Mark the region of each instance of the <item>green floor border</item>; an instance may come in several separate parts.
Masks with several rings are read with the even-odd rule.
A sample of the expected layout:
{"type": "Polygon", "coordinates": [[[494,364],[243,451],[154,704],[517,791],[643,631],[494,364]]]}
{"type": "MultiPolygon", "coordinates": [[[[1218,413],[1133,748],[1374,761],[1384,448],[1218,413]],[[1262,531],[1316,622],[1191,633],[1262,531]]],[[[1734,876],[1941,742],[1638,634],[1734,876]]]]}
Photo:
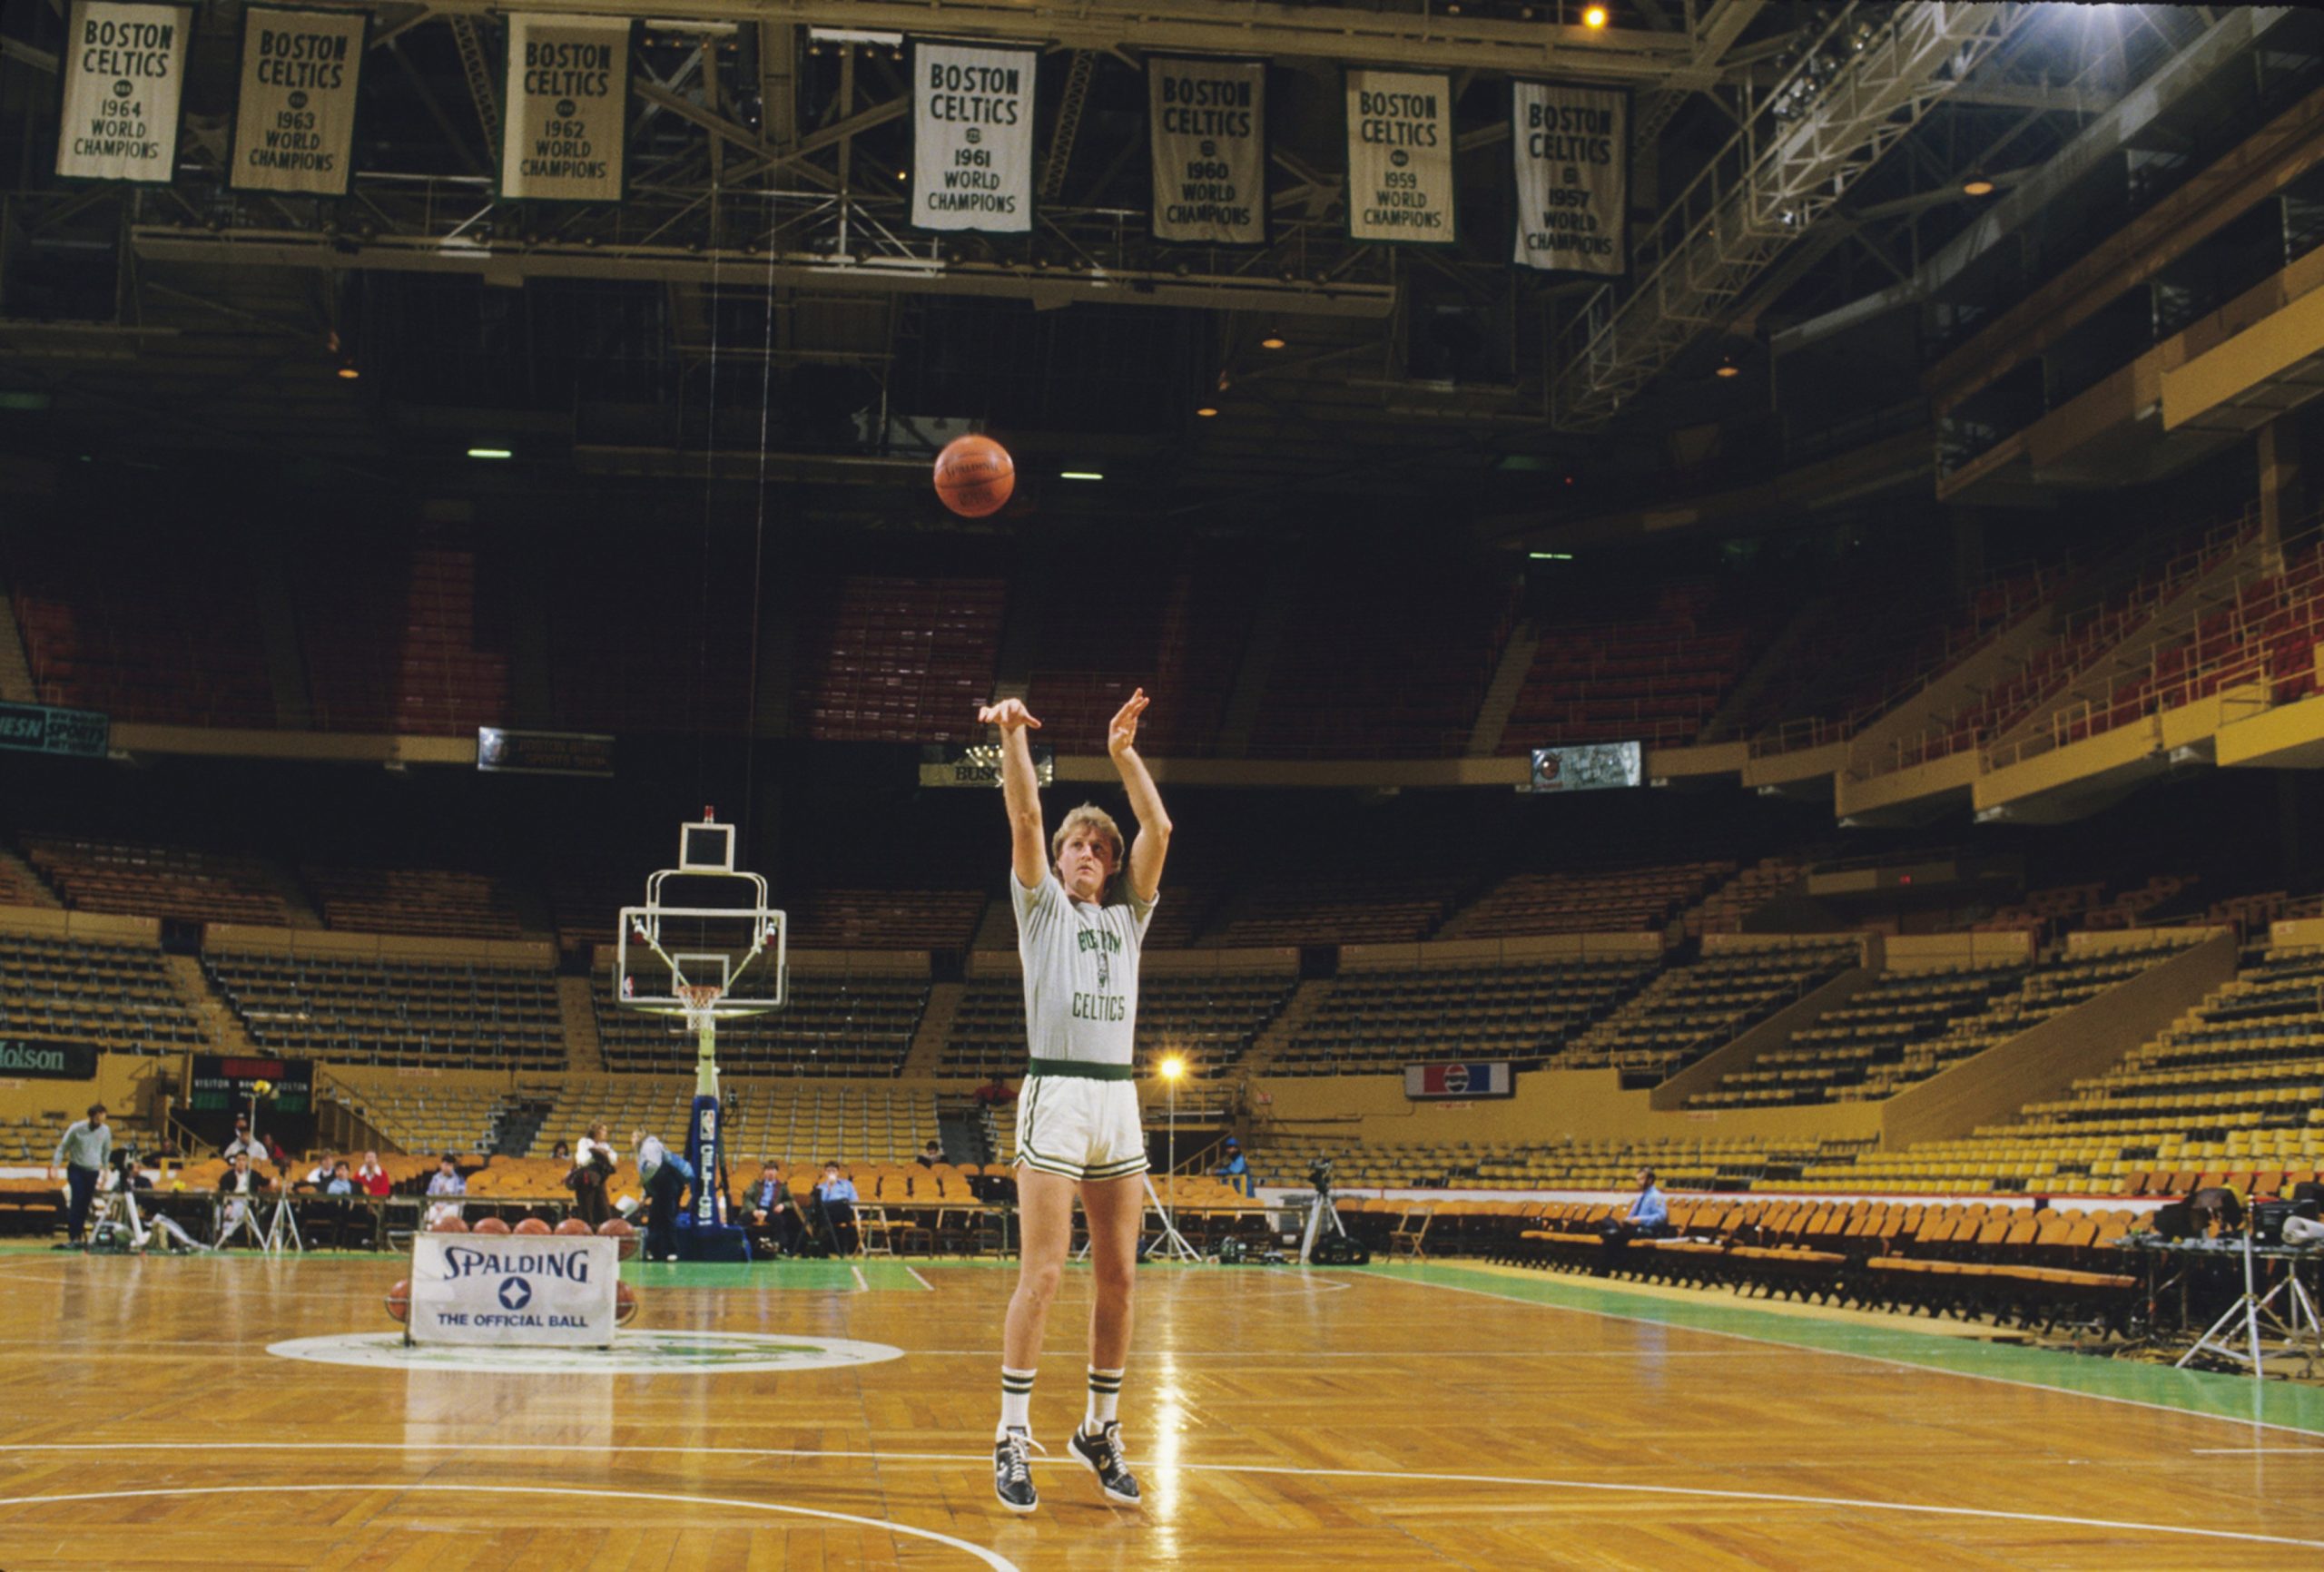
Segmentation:
{"type": "Polygon", "coordinates": [[[1591,1281],[1561,1276],[1520,1277],[1431,1263],[1395,1263],[1344,1270],[1482,1294],[1507,1301],[1897,1364],[2247,1424],[2261,1424],[2324,1437],[2324,1387],[2208,1371],[2182,1371],[2132,1360],[2077,1355],[1976,1339],[1926,1334],[1904,1329],[1773,1313],[1737,1302],[1675,1300],[1623,1292],[1591,1281]]]}

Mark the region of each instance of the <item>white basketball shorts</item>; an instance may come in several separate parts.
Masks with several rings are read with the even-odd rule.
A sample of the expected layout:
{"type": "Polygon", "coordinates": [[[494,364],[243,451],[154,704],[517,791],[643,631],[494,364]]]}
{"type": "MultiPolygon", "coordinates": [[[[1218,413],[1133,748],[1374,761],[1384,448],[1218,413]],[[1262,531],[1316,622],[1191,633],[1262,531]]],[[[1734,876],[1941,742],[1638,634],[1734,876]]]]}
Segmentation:
{"type": "Polygon", "coordinates": [[[1144,1173],[1148,1165],[1135,1084],[1127,1079],[1101,1080],[1069,1075],[1035,1075],[1026,1077],[1019,1096],[1016,1164],[1076,1180],[1109,1180],[1144,1173]]]}

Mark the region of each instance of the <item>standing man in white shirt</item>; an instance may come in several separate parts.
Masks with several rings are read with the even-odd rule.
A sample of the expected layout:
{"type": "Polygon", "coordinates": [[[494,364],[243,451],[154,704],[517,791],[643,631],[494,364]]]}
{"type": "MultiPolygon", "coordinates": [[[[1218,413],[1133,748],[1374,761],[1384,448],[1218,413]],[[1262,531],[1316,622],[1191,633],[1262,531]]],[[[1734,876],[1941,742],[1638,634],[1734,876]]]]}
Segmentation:
{"type": "Polygon", "coordinates": [[[1097,1476],[1103,1494],[1117,1504],[1137,1505],[1140,1486],[1127,1465],[1116,1411],[1131,1333],[1137,1243],[1144,1208],[1146,1143],[1132,1075],[1139,959],[1171,834],[1171,822],[1135,745],[1137,724],[1149,702],[1140,688],[1109,722],[1108,746],[1139,828],[1127,856],[1116,821],[1093,804],[1075,808],[1047,840],[1028,733],[1040,724],[1017,698],[980,709],[980,719],[1001,729],[1003,795],[1011,831],[1011,898],[1018,922],[1030,1056],[1019,1103],[1015,1163],[1021,1232],[1020,1278],[1009,1307],[1004,1335],[1001,1414],[993,1453],[995,1492],[1004,1508],[1022,1515],[1039,1506],[1029,1472],[1029,1405],[1048,1312],[1060,1282],[1078,1194],[1088,1225],[1093,1292],[1085,1416],[1068,1449],[1097,1476]],[[1128,865],[1118,905],[1105,899],[1128,865]]]}
{"type": "Polygon", "coordinates": [[[68,1240],[61,1248],[84,1248],[87,1220],[100,1175],[110,1164],[113,1141],[103,1104],[91,1104],[84,1119],[68,1125],[53,1154],[47,1176],[52,1183],[57,1179],[62,1165],[68,1185],[68,1240]]]}

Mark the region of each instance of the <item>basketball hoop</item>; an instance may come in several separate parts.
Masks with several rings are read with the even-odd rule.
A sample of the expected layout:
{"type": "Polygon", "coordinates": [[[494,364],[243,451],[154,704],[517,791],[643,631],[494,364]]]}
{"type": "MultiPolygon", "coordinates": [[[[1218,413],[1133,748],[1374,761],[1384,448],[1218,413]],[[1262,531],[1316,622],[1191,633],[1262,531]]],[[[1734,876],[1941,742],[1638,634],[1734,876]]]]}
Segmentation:
{"type": "Polygon", "coordinates": [[[717,1003],[725,991],[716,985],[680,985],[674,991],[681,1002],[687,1027],[697,1031],[714,1015],[717,1003]]]}

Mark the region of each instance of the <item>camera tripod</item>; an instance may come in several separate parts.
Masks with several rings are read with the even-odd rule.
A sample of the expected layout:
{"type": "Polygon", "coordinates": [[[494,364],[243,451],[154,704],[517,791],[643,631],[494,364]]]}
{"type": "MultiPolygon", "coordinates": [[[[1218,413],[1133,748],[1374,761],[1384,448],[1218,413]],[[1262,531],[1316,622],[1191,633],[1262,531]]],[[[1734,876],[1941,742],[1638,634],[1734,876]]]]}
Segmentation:
{"type": "Polygon", "coordinates": [[[1315,1188],[1303,1232],[1298,1259],[1302,1265],[1308,1264],[1316,1244],[1327,1223],[1329,1232],[1343,1238],[1351,1238],[1334,1206],[1328,1184],[1320,1184],[1315,1188]]]}
{"type": "Polygon", "coordinates": [[[2206,1351],[2240,1364],[2248,1364],[2255,1377],[2265,1375],[2260,1341],[2262,1328],[2285,1341],[2282,1357],[2298,1351],[2311,1365],[2324,1347],[2324,1322],[2319,1322],[2317,1306],[2298,1277],[2298,1263],[2287,1260],[2284,1277],[2262,1296],[2256,1292],[2253,1228],[2248,1214],[2241,1240],[2243,1290],[2238,1299],[2176,1362],[2174,1368],[2183,1368],[2206,1351]],[[2272,1309],[2273,1302],[2289,1289],[2289,1321],[2272,1309]],[[2239,1340],[2247,1344],[2244,1349],[2234,1346],[2239,1340]]]}

